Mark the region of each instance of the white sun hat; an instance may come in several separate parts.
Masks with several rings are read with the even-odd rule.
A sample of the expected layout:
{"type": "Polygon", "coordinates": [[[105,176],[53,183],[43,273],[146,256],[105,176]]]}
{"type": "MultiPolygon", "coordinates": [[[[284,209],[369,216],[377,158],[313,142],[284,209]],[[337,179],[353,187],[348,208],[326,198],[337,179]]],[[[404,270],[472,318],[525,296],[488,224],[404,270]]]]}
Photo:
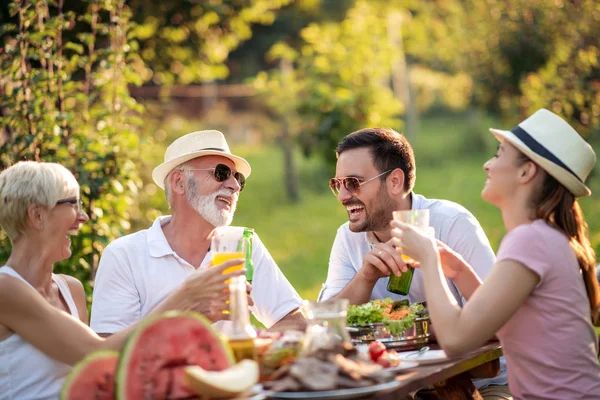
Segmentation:
{"type": "Polygon", "coordinates": [[[156,185],[164,190],[164,181],[169,172],[179,165],[187,161],[198,157],[210,155],[217,155],[225,157],[229,159],[235,163],[236,170],[241,173],[247,178],[251,172],[251,168],[248,162],[243,158],[232,154],[222,132],[215,130],[207,130],[190,133],[182,136],[169,145],[165,153],[164,162],[158,166],[153,170],[152,177],[156,185]]]}
{"type": "Polygon", "coordinates": [[[517,148],[565,187],[576,197],[591,196],[591,191],[584,183],[594,166],[596,160],[596,156],[592,148],[567,122],[557,115],[545,109],[540,109],[510,131],[489,129],[501,143],[506,140],[517,148]]]}

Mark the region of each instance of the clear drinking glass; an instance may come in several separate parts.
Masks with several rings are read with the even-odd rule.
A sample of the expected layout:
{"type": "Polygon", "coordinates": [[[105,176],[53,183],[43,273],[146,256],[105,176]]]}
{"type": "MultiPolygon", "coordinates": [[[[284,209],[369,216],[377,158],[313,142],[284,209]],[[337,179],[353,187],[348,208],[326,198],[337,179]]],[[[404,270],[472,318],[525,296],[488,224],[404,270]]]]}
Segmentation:
{"type": "MultiPolygon", "coordinates": [[[[406,223],[414,226],[420,230],[427,231],[429,228],[429,211],[427,208],[422,210],[408,210],[394,211],[393,216],[394,220],[406,223]]],[[[402,295],[408,295],[412,281],[414,272],[414,268],[407,265],[407,271],[398,276],[392,274],[389,278],[387,289],[389,292],[402,295]]],[[[411,261],[411,258],[403,254],[401,256],[404,261],[407,262],[411,261]]],[[[399,246],[398,250],[402,250],[399,246]]]]}
{"type": "Polygon", "coordinates": [[[348,303],[348,299],[342,299],[338,300],[329,300],[322,302],[305,302],[304,311],[308,320],[308,325],[300,354],[303,355],[308,355],[319,349],[326,348],[335,349],[337,346],[351,343],[351,339],[346,329],[346,322],[348,303]]]}
{"type": "MultiPolygon", "coordinates": [[[[232,259],[244,259],[246,251],[246,241],[243,237],[243,230],[236,227],[222,227],[215,229],[211,242],[211,249],[213,256],[213,266],[217,265],[232,259]]],[[[224,270],[224,274],[239,270],[244,267],[244,262],[224,270]]]]}

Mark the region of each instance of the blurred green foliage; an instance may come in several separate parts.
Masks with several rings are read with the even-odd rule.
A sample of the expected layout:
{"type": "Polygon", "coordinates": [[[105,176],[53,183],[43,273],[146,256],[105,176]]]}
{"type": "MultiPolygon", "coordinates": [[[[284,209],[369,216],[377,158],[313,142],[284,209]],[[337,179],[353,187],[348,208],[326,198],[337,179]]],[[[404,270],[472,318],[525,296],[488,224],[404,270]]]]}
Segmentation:
{"type": "MultiPolygon", "coordinates": [[[[364,126],[382,125],[401,130],[411,104],[421,112],[440,107],[458,110],[483,108],[516,121],[544,106],[568,119],[583,136],[598,135],[600,131],[600,34],[600,3],[593,0],[562,1],[528,0],[454,0],[410,1],[356,0],[341,22],[329,21],[313,23],[300,31],[301,43],[278,42],[271,49],[267,57],[280,62],[279,68],[259,72],[254,82],[268,105],[282,118],[301,118],[297,133],[298,142],[306,152],[319,151],[331,166],[336,158],[325,149],[333,148],[344,135],[364,126]],[[406,63],[406,74],[399,79],[408,81],[412,96],[407,104],[401,89],[392,84],[395,80],[394,71],[399,62],[406,63]],[[402,38],[400,46],[392,39],[399,34],[402,38]]],[[[481,149],[481,137],[471,135],[470,140],[474,149],[481,149]]],[[[475,110],[473,120],[479,119],[475,110]]]]}
{"type": "Polygon", "coordinates": [[[272,25],[280,8],[289,4],[293,0],[222,0],[200,1],[179,0],[161,1],[133,0],[129,2],[138,23],[131,33],[135,40],[135,46],[146,65],[141,68],[144,80],[159,85],[186,84],[224,79],[230,74],[226,62],[230,52],[252,36],[252,24],[272,25]]]}
{"type": "Polygon", "coordinates": [[[297,136],[306,155],[316,151],[332,166],[336,155],[331,151],[343,136],[364,126],[381,125],[401,128],[401,121],[395,117],[403,110],[400,102],[395,98],[392,89],[384,83],[389,75],[394,50],[387,39],[387,25],[380,22],[386,12],[365,1],[358,1],[341,23],[329,22],[311,24],[301,31],[303,45],[297,50],[283,43],[276,44],[269,53],[269,57],[294,66],[286,70],[259,73],[254,83],[271,107],[284,118],[299,117],[302,121],[297,136]]]}
{"type": "MultiPolygon", "coordinates": [[[[61,163],[73,172],[81,185],[81,195],[90,220],[72,240],[73,257],[60,263],[55,268],[56,273],[68,273],[80,279],[89,293],[100,254],[109,241],[120,236],[130,228],[128,210],[135,205],[139,182],[138,172],[135,163],[139,141],[136,130],[140,122],[141,106],[129,96],[128,84],[139,82],[130,66],[138,59],[136,53],[132,52],[127,40],[131,16],[123,0],[88,1],[85,13],[78,15],[41,0],[32,0],[27,2],[13,1],[10,6],[11,15],[16,18],[16,25],[4,24],[5,45],[0,55],[0,67],[2,102],[2,116],[0,126],[4,135],[0,149],[0,168],[5,168],[21,160],[51,161],[61,163]]],[[[6,260],[10,252],[10,242],[2,230],[0,236],[0,260],[6,260]]]]}

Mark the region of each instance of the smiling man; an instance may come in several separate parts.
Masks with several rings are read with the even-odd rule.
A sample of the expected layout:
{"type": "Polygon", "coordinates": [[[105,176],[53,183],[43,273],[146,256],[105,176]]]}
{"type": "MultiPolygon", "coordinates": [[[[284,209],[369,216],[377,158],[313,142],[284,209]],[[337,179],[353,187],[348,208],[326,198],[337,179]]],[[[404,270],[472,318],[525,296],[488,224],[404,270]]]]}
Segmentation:
{"type": "MultiPolygon", "coordinates": [[[[390,129],[368,128],[347,135],[337,146],[336,177],[330,180],[330,186],[334,194],[347,211],[349,221],[339,228],[331,251],[327,279],[319,299],[346,298],[353,304],[361,304],[373,299],[391,298],[397,300],[407,298],[412,302],[426,301],[421,271],[416,268],[408,296],[397,295],[388,291],[387,286],[390,274],[400,275],[407,270],[400,254],[392,243],[390,222],[394,210],[428,209],[430,214],[430,226],[434,228],[436,237],[440,242],[442,261],[462,256],[481,279],[485,278],[494,264],[495,257],[488,240],[476,218],[462,206],[446,200],[428,199],[412,192],[417,174],[413,149],[404,136],[390,129]]],[[[478,388],[489,387],[481,391],[485,399],[511,399],[507,386],[507,378],[502,360],[502,373],[497,378],[473,381],[478,388]]],[[[448,280],[452,293],[460,305],[473,294],[472,288],[461,284],[461,276],[455,276],[448,280]]],[[[446,270],[447,276],[452,271],[446,270]]]]}
{"type": "MultiPolygon", "coordinates": [[[[250,165],[246,160],[231,153],[223,133],[213,130],[190,133],[179,138],[167,148],[163,163],[154,169],[152,176],[155,183],[164,190],[172,212],[170,216],[158,217],[150,228],[118,239],[108,245],[101,258],[94,286],[91,323],[92,329],[105,336],[120,331],[145,316],[196,269],[208,266],[212,259],[210,246],[214,228],[231,225],[239,196],[251,171],[250,165]]],[[[279,269],[258,235],[254,234],[252,255],[254,265],[253,286],[250,294],[254,303],[251,309],[256,318],[268,328],[276,329],[289,328],[303,329],[306,321],[299,310],[302,300],[279,269]]],[[[215,322],[222,317],[222,299],[207,298],[206,302],[214,302],[214,313],[206,316],[215,322]]],[[[240,226],[227,229],[242,229],[240,226]]]]}

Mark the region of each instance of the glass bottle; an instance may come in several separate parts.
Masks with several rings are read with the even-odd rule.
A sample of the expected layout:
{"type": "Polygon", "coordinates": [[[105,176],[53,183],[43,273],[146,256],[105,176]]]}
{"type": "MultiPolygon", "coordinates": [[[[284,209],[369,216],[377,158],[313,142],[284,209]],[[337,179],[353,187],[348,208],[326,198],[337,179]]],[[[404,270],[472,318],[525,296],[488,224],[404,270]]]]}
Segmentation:
{"type": "Polygon", "coordinates": [[[414,268],[407,265],[407,271],[402,273],[400,276],[390,275],[387,287],[387,289],[389,292],[401,295],[408,295],[410,290],[414,272],[414,268]]]}
{"type": "Polygon", "coordinates": [[[245,276],[231,278],[229,285],[230,293],[230,307],[232,327],[229,333],[229,342],[235,357],[238,362],[244,359],[258,360],[254,341],[257,335],[255,330],[251,325],[250,320],[247,297],[245,276]]]}
{"type": "Polygon", "coordinates": [[[301,355],[308,355],[319,349],[326,348],[336,350],[343,351],[344,346],[351,346],[351,339],[346,329],[346,322],[348,303],[348,299],[341,299],[339,300],[329,300],[322,302],[305,302],[304,310],[308,321],[308,326],[301,351],[301,355]]]}
{"type": "Polygon", "coordinates": [[[246,240],[245,256],[246,280],[251,283],[252,281],[254,269],[252,255],[254,229],[250,228],[244,228],[243,236],[243,240],[246,240]]]}

